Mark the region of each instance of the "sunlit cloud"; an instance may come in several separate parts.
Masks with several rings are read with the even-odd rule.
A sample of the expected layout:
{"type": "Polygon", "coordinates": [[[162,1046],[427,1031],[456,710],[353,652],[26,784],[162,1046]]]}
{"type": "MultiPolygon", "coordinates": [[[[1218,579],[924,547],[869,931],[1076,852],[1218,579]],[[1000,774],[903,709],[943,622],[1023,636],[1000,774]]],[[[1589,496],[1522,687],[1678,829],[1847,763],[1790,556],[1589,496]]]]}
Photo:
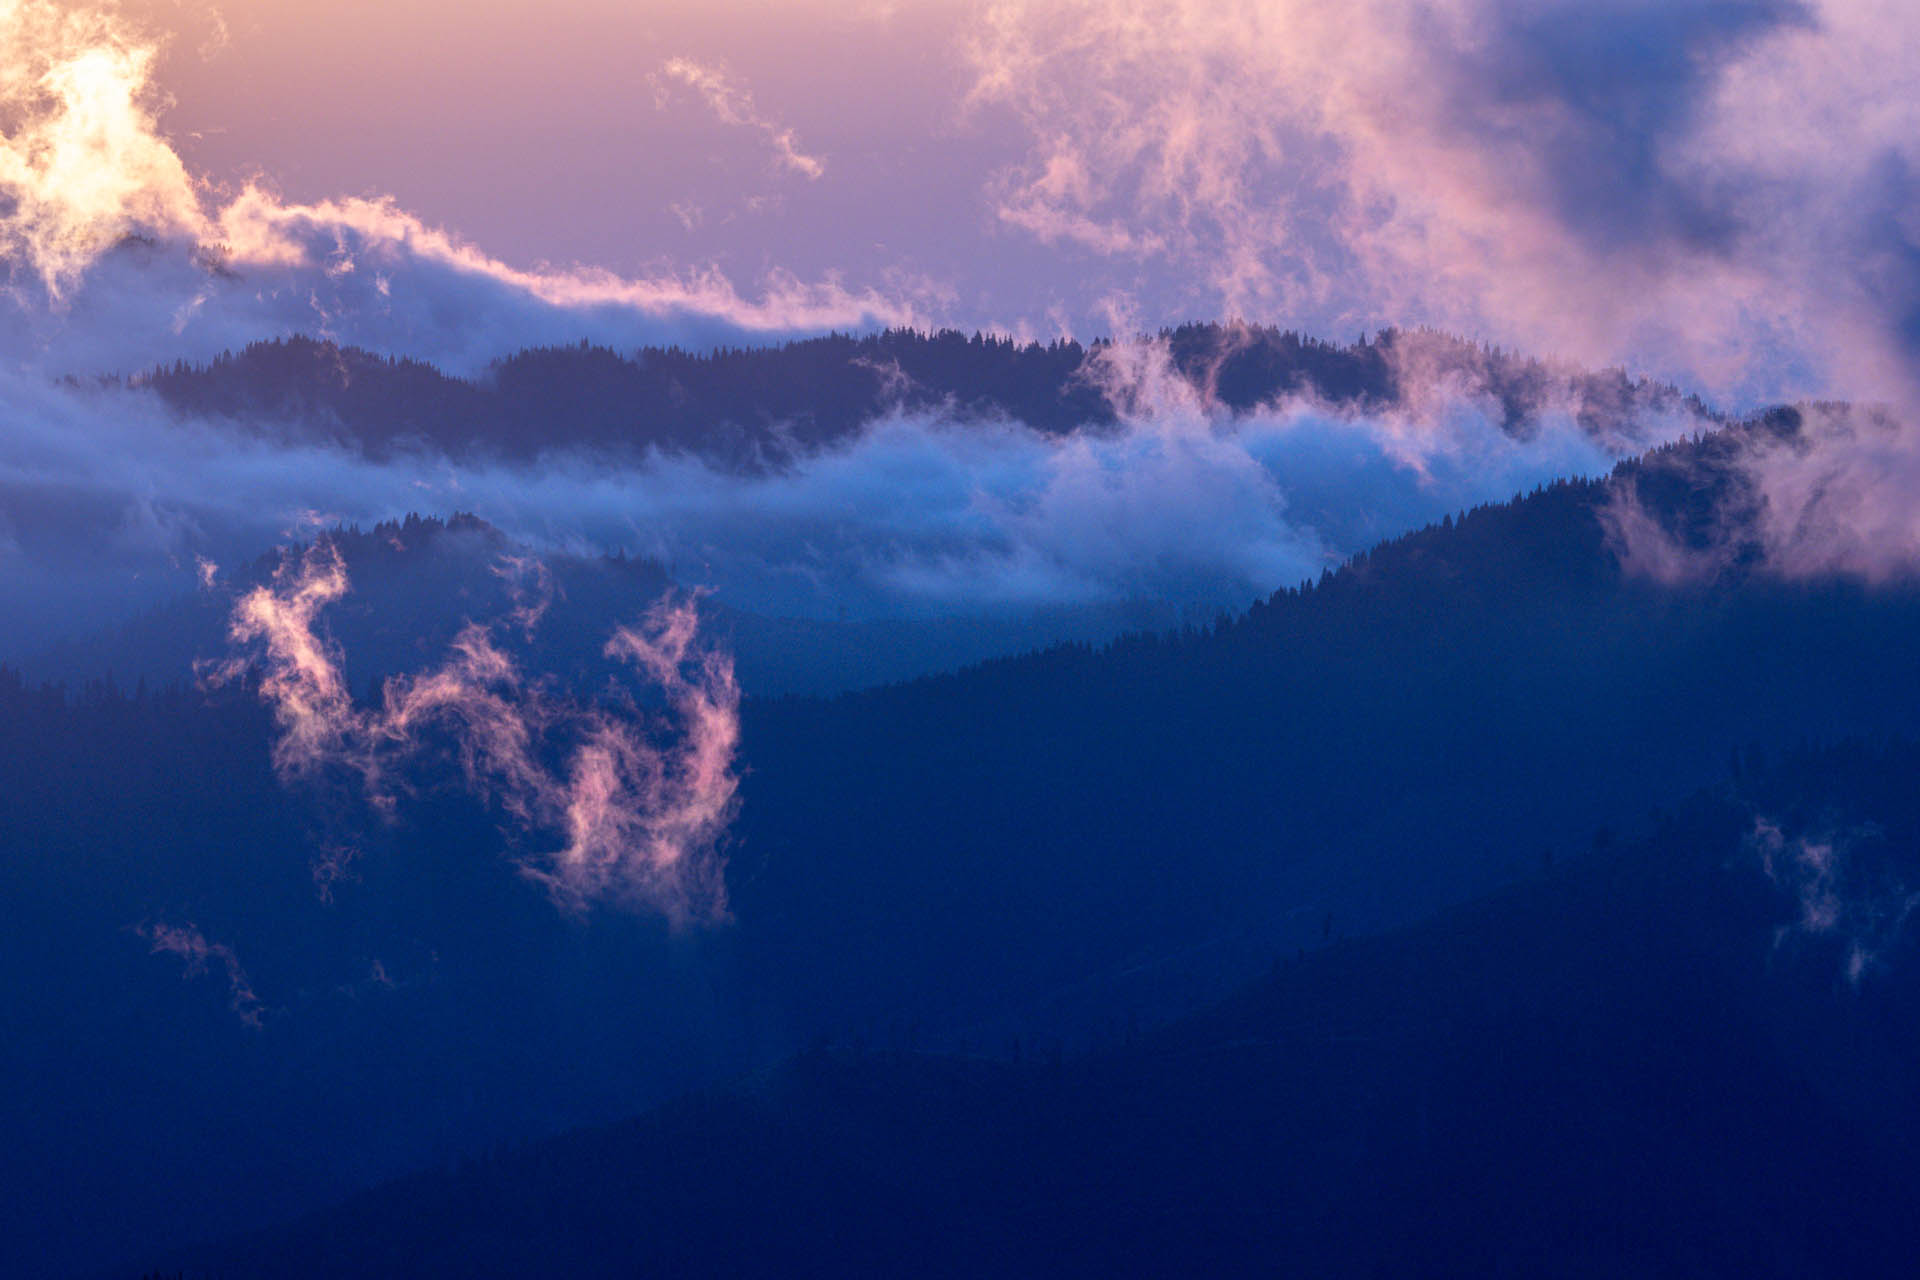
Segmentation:
{"type": "Polygon", "coordinates": [[[137,40],[105,11],[72,8],[46,0],[10,0],[0,7],[0,255],[26,261],[55,303],[63,299],[91,263],[123,236],[141,230],[194,237],[205,231],[198,192],[177,155],[159,136],[155,120],[156,94],[149,82],[155,49],[137,40]]]}
{"type": "MultiPolygon", "coordinates": [[[[295,564],[282,564],[272,585],[252,589],[236,604],[230,630],[231,639],[240,646],[259,641],[266,657],[261,694],[273,704],[282,733],[274,749],[274,765],[284,773],[307,774],[343,749],[354,725],[354,711],[335,648],[315,627],[320,612],[347,592],[345,567],[331,543],[318,543],[295,564]]],[[[229,678],[241,673],[238,658],[222,672],[229,678]]]]}
{"type": "Polygon", "coordinates": [[[1481,0],[1228,0],[996,0],[984,7],[970,47],[976,107],[1013,110],[1029,131],[1028,153],[1001,168],[993,190],[999,220],[1048,242],[1191,279],[1185,305],[1257,316],[1312,316],[1335,329],[1424,322],[1595,365],[1626,362],[1748,409],[1779,399],[1862,402],[1809,409],[1799,435],[1748,439],[1718,544],[1674,543],[1625,495],[1607,515],[1632,567],[1671,582],[1712,576],[1747,538],[1773,571],[1800,577],[1839,572],[1874,581],[1914,572],[1920,556],[1911,498],[1920,475],[1920,225],[1913,217],[1920,148],[1920,10],[1876,0],[1685,0],[1670,4],[1481,0]]]}
{"type": "MultiPolygon", "coordinates": [[[[768,271],[756,297],[746,297],[714,267],[670,270],[636,280],[589,268],[520,270],[377,197],[292,203],[253,183],[228,199],[196,184],[157,127],[161,95],[151,82],[155,45],[109,11],[22,0],[0,15],[0,252],[17,264],[0,330],[18,359],[36,356],[59,372],[136,369],[167,358],[204,358],[262,336],[306,332],[381,351],[404,352],[465,373],[519,347],[590,339],[628,348],[651,343],[708,346],[915,321],[918,313],[901,297],[768,271]]],[[[719,109],[767,133],[788,167],[817,176],[821,161],[799,150],[791,134],[753,113],[751,96],[694,63],[675,63],[719,109]]]]}
{"type": "Polygon", "coordinates": [[[766,223],[747,229],[715,211],[765,197],[703,188],[661,191],[655,215],[707,246],[701,263],[647,266],[635,279],[583,269],[520,269],[386,199],[284,200],[265,181],[223,195],[197,186],[159,132],[152,43],[106,15],[41,2],[13,6],[6,183],[17,199],[8,240],[35,283],[73,313],[60,326],[12,317],[16,351],[67,344],[77,367],[209,354],[259,335],[302,330],[472,369],[517,344],[592,338],[625,347],[652,340],[704,345],[855,326],[957,317],[1022,334],[1097,323],[1103,298],[1126,295],[1146,325],[1229,313],[1329,334],[1426,323],[1596,365],[1622,362],[1745,402],[1813,394],[1898,399],[1911,379],[1906,320],[1920,294],[1906,209],[1916,153],[1920,18],[1881,0],[1688,0],[1668,5],[1486,0],[1226,0],[1002,0],[957,7],[939,23],[862,23],[898,42],[941,39],[960,51],[899,47],[942,71],[923,86],[942,100],[927,118],[965,143],[926,156],[808,101],[806,130],[831,139],[833,165],[748,88],[762,65],[705,49],[655,61],[654,92],[688,98],[785,171],[819,192],[805,233],[866,263],[852,284],[823,266],[807,281],[779,271],[766,223]],[[918,164],[940,164],[940,211],[920,207],[918,164]],[[761,263],[751,286],[719,273],[720,261],[761,263]],[[111,252],[129,231],[156,241],[148,250],[111,252]]]}
{"type": "MultiPolygon", "coordinates": [[[[465,625],[439,667],[386,679],[377,706],[356,705],[346,690],[342,654],[325,633],[322,611],[349,591],[345,568],[335,545],[323,538],[298,555],[285,557],[270,583],[248,590],[234,605],[231,628],[235,654],[202,672],[216,684],[257,671],[259,694],[272,706],[279,732],[272,759],[282,779],[312,783],[335,769],[355,778],[377,812],[395,812],[408,771],[439,744],[448,744],[470,790],[499,806],[537,843],[558,832],[561,843],[524,853],[520,868],[570,911],[602,903],[653,910],[677,926],[725,918],[727,897],[719,845],[736,806],[739,691],[728,656],[699,644],[697,605],[691,597],[659,601],[637,625],[615,629],[604,653],[635,668],[665,705],[667,718],[649,730],[646,698],[610,705],[578,703],[526,678],[483,623],[465,625]]],[[[337,850],[315,874],[324,891],[344,875],[337,850]]]]}
{"type": "Polygon", "coordinates": [[[1254,316],[1316,316],[1333,326],[1428,322],[1594,363],[1633,361],[1714,389],[1759,396],[1835,392],[1884,396],[1906,364],[1905,318],[1920,300],[1902,175],[1914,171],[1920,23],[1907,8],[1864,0],[1509,5],[1492,0],[1363,0],[1359,3],[1166,0],[996,0],[984,7],[971,46],[975,104],[1008,107],[1027,123],[1031,150],[998,175],[998,216],[1045,239],[1159,260],[1198,281],[1188,305],[1254,316]]]}

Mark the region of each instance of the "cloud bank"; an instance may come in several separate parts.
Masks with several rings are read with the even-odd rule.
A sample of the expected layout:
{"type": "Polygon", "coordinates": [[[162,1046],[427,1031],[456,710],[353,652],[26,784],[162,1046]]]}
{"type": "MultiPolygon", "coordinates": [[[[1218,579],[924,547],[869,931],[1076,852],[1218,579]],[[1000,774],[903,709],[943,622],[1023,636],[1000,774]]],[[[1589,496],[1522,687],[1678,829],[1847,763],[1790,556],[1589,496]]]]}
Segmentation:
{"type": "Polygon", "coordinates": [[[27,607],[0,621],[0,655],[101,624],[112,612],[196,588],[202,559],[228,565],[334,524],[470,510],[538,551],[624,551],[659,559],[682,583],[715,588],[722,604],[764,614],[821,617],[951,616],[1043,606],[1161,601],[1209,616],[1298,583],[1376,541],[1565,475],[1604,473],[1616,458],[1700,426],[1683,408],[1618,419],[1598,435],[1580,422],[1592,413],[1571,388],[1516,435],[1493,397],[1453,376],[1409,378],[1402,402],[1368,413],[1299,395],[1235,415],[1172,370],[1164,343],[1117,345],[1104,355],[1103,391],[1118,408],[1117,424],[1058,436],[1009,421],[960,420],[940,412],[890,412],[841,445],[801,456],[784,468],[739,475],[685,456],[611,462],[590,456],[548,455],[532,466],[403,453],[377,461],[320,443],[284,442],[173,414],[144,389],[73,387],[0,371],[0,589],[27,607]]]}
{"type": "Polygon", "coordinates": [[[1881,397],[1909,381],[1920,286],[1910,195],[1919,139],[1920,15],[1882,0],[1367,0],[1337,5],[1311,0],[997,0],[984,6],[970,47],[976,107],[1012,110],[1028,129],[1031,150],[999,173],[993,204],[1002,223],[1058,246],[1133,264],[1156,281],[1184,272],[1190,308],[1318,318],[1326,326],[1427,322],[1593,363],[1620,361],[1751,399],[1832,393],[1881,397]]]}

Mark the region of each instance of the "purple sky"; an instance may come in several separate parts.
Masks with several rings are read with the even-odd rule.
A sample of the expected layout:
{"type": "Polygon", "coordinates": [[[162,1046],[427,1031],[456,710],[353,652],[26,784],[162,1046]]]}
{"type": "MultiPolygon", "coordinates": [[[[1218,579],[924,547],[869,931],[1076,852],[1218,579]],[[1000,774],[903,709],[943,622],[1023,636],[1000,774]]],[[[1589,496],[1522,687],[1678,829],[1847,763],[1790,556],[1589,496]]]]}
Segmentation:
{"type": "MultiPolygon", "coordinates": [[[[513,269],[598,267],[635,281],[725,279],[746,303],[802,288],[864,299],[805,320],[906,318],[1050,337],[1234,314],[1347,339],[1363,328],[1431,323],[1546,355],[1628,364],[1738,401],[1844,389],[1905,397],[1920,260],[1908,222],[1907,177],[1920,153],[1920,16],[1883,0],[947,0],[883,4],[452,4],[444,0],[319,3],[128,0],[123,43],[158,47],[141,103],[214,212],[252,181],[282,204],[377,198],[513,269]]],[[[29,0],[18,14],[91,9],[29,0]]],[[[794,318],[786,311],[747,324],[770,333],[794,318]]]]}
{"type": "MultiPolygon", "coordinates": [[[[965,104],[975,78],[964,49],[963,5],[944,3],[892,7],[810,3],[697,5],[535,4],[520,0],[475,8],[401,0],[394,4],[221,4],[225,41],[216,38],[204,8],[167,43],[155,77],[173,99],[161,123],[190,169],[233,187],[259,176],[290,202],[378,194],[517,267],[590,265],[632,276],[715,264],[744,291],[779,271],[810,281],[832,276],[919,297],[935,295],[957,315],[1014,323],[1078,301],[1082,289],[1045,246],[997,224],[987,179],[1023,154],[1024,132],[1005,106],[965,104]],[[783,130],[818,168],[816,177],[784,160],[774,135],[783,130]]],[[[156,4],[155,20],[177,14],[183,6],[156,4]]]]}

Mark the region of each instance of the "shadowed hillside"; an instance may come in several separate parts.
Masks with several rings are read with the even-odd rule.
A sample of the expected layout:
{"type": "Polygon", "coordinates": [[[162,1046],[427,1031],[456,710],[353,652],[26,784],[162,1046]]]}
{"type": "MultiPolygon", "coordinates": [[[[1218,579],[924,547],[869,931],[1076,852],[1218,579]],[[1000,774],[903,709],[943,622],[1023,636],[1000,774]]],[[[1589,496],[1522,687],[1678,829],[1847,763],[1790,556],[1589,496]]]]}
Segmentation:
{"type": "Polygon", "coordinates": [[[1196,997],[1174,974],[1224,976],[1325,933],[1376,931],[1496,883],[1545,854],[1585,850],[1600,828],[1643,823],[1649,805],[1719,777],[1732,749],[1920,728],[1920,676],[1900,657],[1920,634],[1920,590],[1898,581],[1874,589],[1835,577],[1794,583],[1737,561],[1718,577],[1675,588],[1624,571],[1603,517],[1620,494],[1635,493],[1684,539],[1714,524],[1729,443],[1711,436],[1623,466],[1610,481],[1561,483],[1382,545],[1338,571],[1210,628],[1055,651],[830,702],[756,704],[746,721],[757,777],[740,824],[741,911],[766,913],[742,945],[764,942],[769,969],[799,974],[791,999],[845,1010],[869,990],[882,1026],[937,990],[974,1012],[965,1022],[997,1046],[1024,1024],[1085,1022],[1124,1013],[1088,974],[1107,973],[1113,985],[1168,983],[1158,998],[1175,1010],[1196,997]],[[1050,992],[1019,1017],[1003,992],[1050,992]]]}
{"type": "Polygon", "coordinates": [[[1536,1275],[1894,1276],[1907,1273],[1917,1236],[1913,1138],[1920,1129],[1920,978],[1911,937],[1897,929],[1856,986],[1844,979],[1847,938],[1793,934],[1800,903],[1764,875],[1755,824],[1786,821],[1791,839],[1871,826],[1874,836],[1849,849],[1848,886],[1920,883],[1919,749],[1902,745],[1795,756],[1664,814],[1647,838],[1530,876],[1527,882],[1394,935],[1316,950],[1215,1009],[1091,1055],[1007,1060],[820,1048],[745,1084],[696,1095],[634,1122],[575,1134],[394,1183],[296,1225],[168,1262],[188,1274],[754,1274],[1127,1275],[1288,1273],[1333,1276],[1536,1275]]]}
{"type": "Polygon", "coordinates": [[[342,788],[273,778],[270,719],[249,690],[68,694],[0,681],[0,872],[25,924],[0,939],[12,1083],[6,1240],[77,1264],[270,1219],[446,1155],[638,1110],[673,1092],[762,1064],[817,1040],[998,1055],[1072,1053],[1182,1015],[1301,951],[1399,926],[1610,841],[1658,828],[1653,809],[1727,774],[1730,759],[1858,733],[1920,732],[1920,677],[1904,659],[1920,632],[1920,591],[1832,579],[1793,584],[1734,560],[1721,576],[1676,589],[1623,572],[1601,515],[1628,487],[1681,538],[1702,521],[1722,446],[1709,437],[1623,468],[1611,481],[1558,484],[1389,543],[1318,581],[1208,629],[1049,652],[832,700],[751,700],[743,707],[741,809],[728,840],[731,923],[676,939],[655,921],[608,912],[572,920],[515,870],[514,859],[559,839],[464,791],[452,751],[417,760],[387,819],[342,788]],[[213,951],[188,979],[137,930],[188,923],[243,965],[261,1028],[213,951]],[[75,1231],[56,1205],[116,1202],[118,1229],[75,1231]],[[191,1178],[155,1184],[139,1174],[187,1145],[204,1152],[191,1178]],[[323,906],[311,867],[346,850],[354,855],[323,906]],[[68,1158],[81,1141],[126,1149],[119,1166],[68,1158]],[[239,1131],[219,1119],[237,1105],[251,1118],[239,1131]]]}

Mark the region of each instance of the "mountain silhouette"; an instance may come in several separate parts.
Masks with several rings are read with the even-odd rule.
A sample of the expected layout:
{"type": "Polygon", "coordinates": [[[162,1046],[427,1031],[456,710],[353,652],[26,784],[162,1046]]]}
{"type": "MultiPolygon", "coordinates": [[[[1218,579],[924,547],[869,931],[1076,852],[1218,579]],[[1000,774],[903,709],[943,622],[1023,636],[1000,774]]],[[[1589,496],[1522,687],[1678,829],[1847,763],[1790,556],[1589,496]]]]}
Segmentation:
{"type": "Polygon", "coordinates": [[[1011,1060],[825,1045],[744,1082],[700,1092],[634,1120],[499,1152],[389,1184],[294,1224],[167,1260],[184,1275],[279,1274],[631,1275],[652,1273],[1025,1275],[1308,1274],[1332,1276],[1543,1275],[1891,1276],[1907,1273],[1915,1243],[1913,1138],[1920,1123],[1919,985],[1907,936],[1857,985],[1842,977],[1843,939],[1790,936],[1799,904],[1766,877],[1751,844],[1756,822],[1792,810],[1878,833],[1853,856],[1907,885],[1920,873],[1919,749],[1901,742],[1796,755],[1678,804],[1643,838],[1555,866],[1418,926],[1280,961],[1271,976],[1208,1010],[1084,1055],[1038,1052],[1011,1060]]]}

